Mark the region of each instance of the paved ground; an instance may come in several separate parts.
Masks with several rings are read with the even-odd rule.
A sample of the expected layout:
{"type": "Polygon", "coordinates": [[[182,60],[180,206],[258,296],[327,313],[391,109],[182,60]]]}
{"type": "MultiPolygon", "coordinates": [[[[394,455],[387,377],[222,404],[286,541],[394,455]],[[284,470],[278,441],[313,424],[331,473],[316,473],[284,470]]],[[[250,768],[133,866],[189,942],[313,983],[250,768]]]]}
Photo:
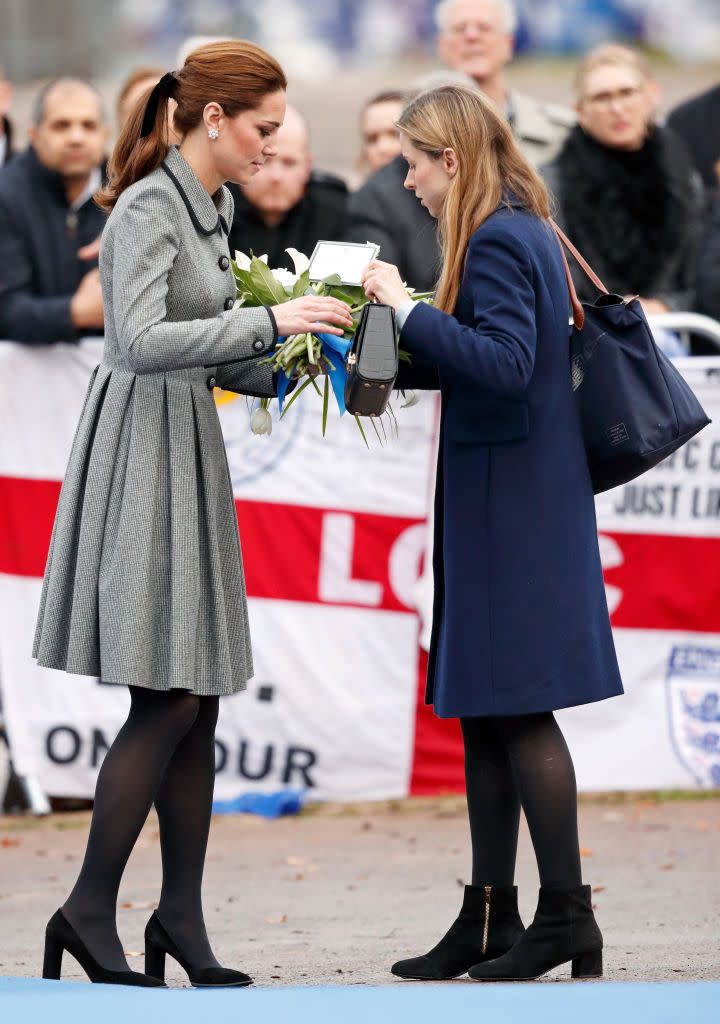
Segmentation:
{"type": "MultiPolygon", "coordinates": [[[[386,970],[395,958],[423,951],[441,935],[456,914],[467,875],[468,842],[463,800],[448,798],[377,806],[331,807],[274,822],[252,817],[217,817],[213,824],[206,879],[207,923],[222,961],[250,972],[262,986],[398,984],[386,970]]],[[[580,806],[585,878],[594,885],[598,919],[606,937],[605,971],[609,981],[720,980],[720,798],[700,800],[585,802],[580,806]]],[[[0,818],[0,975],[36,976],[40,970],[44,923],[62,900],[79,867],[89,815],[67,814],[40,820],[0,818]]],[[[143,928],[159,891],[159,849],[156,822],[151,819],[142,835],[123,882],[119,926],[132,967],[139,970],[143,928]]],[[[537,880],[528,836],[522,833],[518,875],[522,912],[527,922],[534,908],[537,880]]],[[[80,969],[66,956],[67,978],[81,978],[80,969]]],[[[173,967],[169,981],[184,984],[181,972],[173,967]]],[[[550,977],[568,978],[562,969],[550,977]]]]}

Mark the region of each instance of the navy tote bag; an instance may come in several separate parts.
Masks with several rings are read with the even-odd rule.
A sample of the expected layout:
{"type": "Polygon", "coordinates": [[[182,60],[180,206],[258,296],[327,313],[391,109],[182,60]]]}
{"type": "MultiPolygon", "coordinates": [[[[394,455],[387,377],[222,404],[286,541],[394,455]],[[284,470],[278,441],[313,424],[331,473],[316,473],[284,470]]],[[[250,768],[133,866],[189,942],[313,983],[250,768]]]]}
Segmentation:
{"type": "Polygon", "coordinates": [[[609,293],[595,273],[557,225],[550,221],[561,245],[573,313],[570,356],[572,385],[579,407],[582,431],[594,492],[599,493],[632,480],[663,460],[711,422],[688,384],[666,356],[657,347],[638,298],[628,299],[609,293]],[[562,245],[567,248],[601,293],[594,303],[580,303],[562,245]]]}

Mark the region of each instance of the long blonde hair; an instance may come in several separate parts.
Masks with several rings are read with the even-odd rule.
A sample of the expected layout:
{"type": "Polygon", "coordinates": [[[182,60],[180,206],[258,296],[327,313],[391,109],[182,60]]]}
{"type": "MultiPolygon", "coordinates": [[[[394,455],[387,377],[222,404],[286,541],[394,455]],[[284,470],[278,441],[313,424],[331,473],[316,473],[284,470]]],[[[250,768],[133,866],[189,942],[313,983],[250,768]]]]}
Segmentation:
{"type": "Polygon", "coordinates": [[[464,87],[448,85],[422,93],[405,108],[397,125],[415,147],[435,159],[440,159],[445,149],[452,148],[457,156],[458,169],[449,186],[438,221],[438,233],[442,251],[443,264],[436,291],[435,306],[447,312],[453,313],[457,301],[470,237],[511,193],[530,212],[544,219],[549,216],[548,194],[544,183],[519,150],[508,124],[489,100],[480,93],[464,87]]]}

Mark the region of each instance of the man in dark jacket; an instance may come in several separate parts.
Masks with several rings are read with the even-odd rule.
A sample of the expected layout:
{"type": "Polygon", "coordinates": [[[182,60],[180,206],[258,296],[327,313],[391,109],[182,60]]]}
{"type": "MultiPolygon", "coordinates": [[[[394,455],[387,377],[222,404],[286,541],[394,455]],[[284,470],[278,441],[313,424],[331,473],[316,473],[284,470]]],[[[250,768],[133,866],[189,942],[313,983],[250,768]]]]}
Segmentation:
{"type": "Polygon", "coordinates": [[[230,251],[240,250],[248,255],[251,251],[258,256],[267,254],[270,268],[283,267],[291,271],[294,265],[285,250],[290,246],[310,256],[318,240],[345,240],[346,230],[347,187],[341,179],[313,170],[308,126],[296,109],[288,106],[284,123],[278,132],[276,154],[247,186],[229,185],[235,201],[234,218],[229,237],[230,251]]]}
{"type": "Polygon", "coordinates": [[[12,143],[12,126],[8,117],[13,91],[11,83],[6,78],[3,69],[0,65],[0,167],[8,163],[13,154],[12,143]]]}
{"type": "MultiPolygon", "coordinates": [[[[697,311],[720,321],[720,195],[716,195],[707,222],[703,248],[699,262],[697,311]]],[[[717,354],[717,350],[713,345],[707,354],[717,354]]]]}
{"type": "Polygon", "coordinates": [[[667,120],[668,127],[683,139],[702,178],[706,189],[715,189],[718,185],[718,175],[717,166],[720,159],[720,83],[702,94],[681,104],[672,111],[667,120]]]}
{"type": "Polygon", "coordinates": [[[369,177],[361,189],[350,197],[350,212],[351,224],[348,240],[359,242],[371,241],[380,245],[379,259],[396,265],[408,286],[420,291],[429,291],[434,288],[438,275],[440,255],[436,235],[436,222],[415,197],[414,192],[406,190],[403,184],[407,174],[407,164],[402,156],[398,156],[369,177]]]}
{"type": "Polygon", "coordinates": [[[103,330],[102,297],[98,272],[91,259],[83,259],[83,249],[95,240],[104,227],[105,215],[91,198],[102,181],[101,162],[108,135],[98,95],[88,83],[72,79],[60,79],[47,86],[38,97],[29,148],[0,171],[0,338],[36,344],[78,340],[81,336],[103,330]]]}

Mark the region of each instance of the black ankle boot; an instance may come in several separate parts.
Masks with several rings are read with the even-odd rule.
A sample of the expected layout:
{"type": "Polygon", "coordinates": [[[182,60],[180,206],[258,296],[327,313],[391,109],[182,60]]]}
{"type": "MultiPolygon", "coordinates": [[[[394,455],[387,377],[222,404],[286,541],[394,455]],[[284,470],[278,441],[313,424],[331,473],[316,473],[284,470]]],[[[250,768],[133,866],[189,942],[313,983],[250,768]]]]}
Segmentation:
{"type": "Polygon", "coordinates": [[[145,929],[145,967],[147,974],[164,981],[165,973],[165,958],[168,953],[185,970],[193,987],[243,987],[251,984],[252,980],[249,976],[239,971],[218,966],[201,968],[195,967],[187,961],[154,912],[145,929]]]}
{"type": "Polygon", "coordinates": [[[107,969],[98,963],[60,910],[58,910],[49,921],[46,929],[43,970],[42,978],[56,980],[60,980],[63,954],[66,950],[74,957],[85,971],[91,982],[149,987],[165,987],[162,980],[129,970],[116,971],[107,969]]]}
{"type": "Polygon", "coordinates": [[[509,952],[497,959],[474,966],[468,972],[471,978],[478,981],[532,980],[566,962],[572,962],[572,977],[578,979],[602,977],[602,935],[594,917],[591,904],[591,887],[587,885],[565,890],[541,888],[537,910],[533,922],[509,952]]]}
{"type": "Polygon", "coordinates": [[[434,980],[448,980],[462,975],[473,965],[483,960],[501,956],[520,938],[524,930],[517,908],[517,887],[478,886],[466,885],[460,914],[449,930],[436,946],[425,955],[397,962],[391,969],[392,973],[405,979],[434,980]]]}

